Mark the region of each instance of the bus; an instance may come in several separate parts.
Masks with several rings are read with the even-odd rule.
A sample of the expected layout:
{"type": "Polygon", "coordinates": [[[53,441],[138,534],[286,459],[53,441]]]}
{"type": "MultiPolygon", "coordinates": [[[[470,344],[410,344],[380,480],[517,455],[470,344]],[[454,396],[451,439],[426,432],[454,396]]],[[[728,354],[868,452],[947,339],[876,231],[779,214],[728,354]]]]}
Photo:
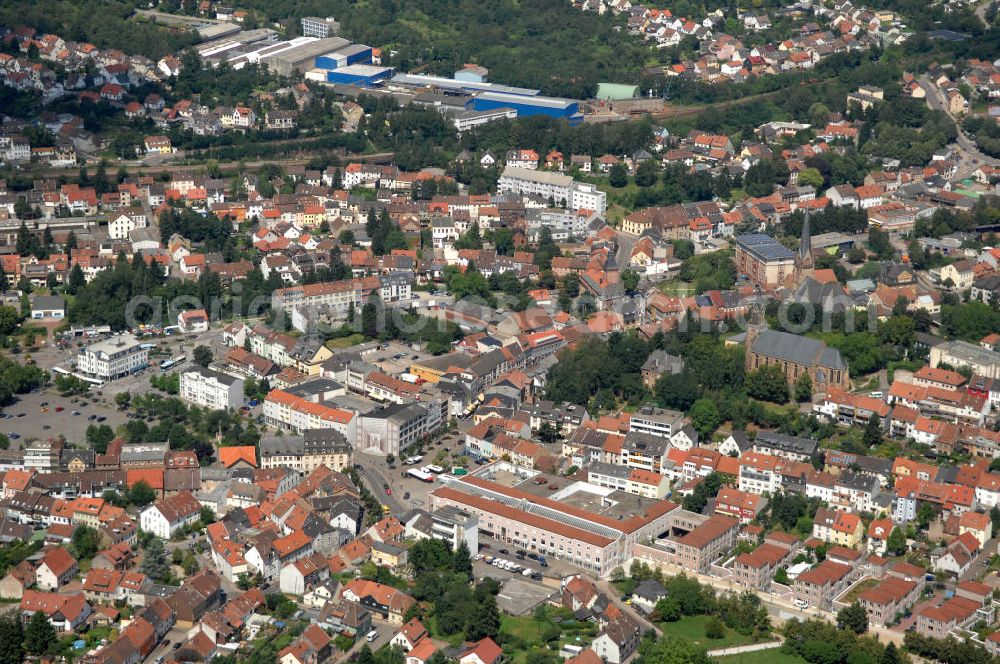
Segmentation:
{"type": "Polygon", "coordinates": [[[67,370],[60,367],[53,367],[52,370],[54,373],[62,375],[71,375],[71,372],[67,370]]]}
{"type": "Polygon", "coordinates": [[[176,360],[172,359],[167,359],[162,362],[159,367],[161,372],[165,372],[172,368],[176,364],[176,360]]]}
{"type": "Polygon", "coordinates": [[[412,468],[406,471],[407,475],[419,480],[430,483],[434,481],[434,475],[422,469],[414,469],[412,468]]]}
{"type": "Polygon", "coordinates": [[[439,466],[435,465],[427,465],[421,469],[434,474],[439,474],[443,473],[445,469],[439,466]]]}

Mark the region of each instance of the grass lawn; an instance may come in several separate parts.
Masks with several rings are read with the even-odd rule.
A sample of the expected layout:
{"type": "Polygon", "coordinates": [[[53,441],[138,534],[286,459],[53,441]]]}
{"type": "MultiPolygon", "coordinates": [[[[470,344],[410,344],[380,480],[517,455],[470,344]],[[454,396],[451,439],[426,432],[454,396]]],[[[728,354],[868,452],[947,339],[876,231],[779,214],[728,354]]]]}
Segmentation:
{"type": "Polygon", "coordinates": [[[872,578],[866,578],[855,585],[840,599],[842,601],[848,604],[852,603],[866,590],[879,584],[879,580],[872,578]]]}
{"type": "Polygon", "coordinates": [[[356,333],[349,336],[340,338],[332,339],[326,342],[326,346],[331,349],[340,349],[345,348],[362,343],[365,339],[364,334],[356,333]]]}
{"type": "Polygon", "coordinates": [[[721,664],[805,664],[805,660],[798,655],[786,653],[780,648],[776,648],[733,655],[717,657],[713,659],[721,664]]]}
{"type": "Polygon", "coordinates": [[[518,617],[501,614],[501,631],[520,638],[529,643],[537,644],[541,638],[541,623],[530,616],[518,617]]]}
{"type": "Polygon", "coordinates": [[[750,644],[755,642],[752,637],[742,635],[727,627],[723,639],[708,639],[705,635],[705,626],[712,616],[699,615],[697,616],[685,616],[675,622],[662,622],[657,624],[665,634],[673,635],[709,650],[750,644]]]}

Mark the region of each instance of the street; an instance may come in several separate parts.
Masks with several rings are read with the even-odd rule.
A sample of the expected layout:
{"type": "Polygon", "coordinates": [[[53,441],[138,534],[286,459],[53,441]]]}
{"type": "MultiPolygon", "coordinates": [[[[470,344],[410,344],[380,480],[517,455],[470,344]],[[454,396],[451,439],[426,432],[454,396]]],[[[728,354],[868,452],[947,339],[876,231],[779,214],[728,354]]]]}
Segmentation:
{"type": "Polygon", "coordinates": [[[1000,166],[1000,160],[990,157],[979,151],[974,141],[964,133],[960,121],[951,116],[945,103],[944,93],[928,79],[925,74],[918,77],[918,83],[926,93],[926,99],[931,109],[942,110],[956,121],[957,137],[956,141],[958,156],[958,166],[957,179],[961,180],[969,177],[979,164],[983,163],[995,166],[1000,166]]]}

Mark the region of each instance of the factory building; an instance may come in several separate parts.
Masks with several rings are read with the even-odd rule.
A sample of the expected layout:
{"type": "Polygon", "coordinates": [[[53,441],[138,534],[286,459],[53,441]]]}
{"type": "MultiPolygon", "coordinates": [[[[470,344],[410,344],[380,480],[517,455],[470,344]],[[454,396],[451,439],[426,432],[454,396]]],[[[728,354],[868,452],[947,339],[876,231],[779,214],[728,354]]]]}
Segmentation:
{"type": "Polygon", "coordinates": [[[525,117],[543,115],[559,119],[565,119],[572,125],[580,124],[583,117],[579,110],[579,102],[575,100],[540,96],[533,96],[529,97],[500,92],[484,91],[474,96],[467,105],[467,111],[489,111],[501,108],[510,108],[517,112],[518,117],[525,117]]]}

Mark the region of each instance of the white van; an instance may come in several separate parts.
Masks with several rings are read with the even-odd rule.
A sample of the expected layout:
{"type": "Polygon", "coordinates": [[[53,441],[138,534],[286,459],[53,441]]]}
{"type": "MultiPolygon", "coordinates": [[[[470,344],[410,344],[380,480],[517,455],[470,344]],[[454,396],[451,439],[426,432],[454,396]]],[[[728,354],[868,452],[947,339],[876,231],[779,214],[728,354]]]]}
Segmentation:
{"type": "Polygon", "coordinates": [[[373,630],[368,633],[365,638],[367,642],[372,642],[376,639],[377,639],[379,635],[378,631],[373,629],[373,630]]]}

